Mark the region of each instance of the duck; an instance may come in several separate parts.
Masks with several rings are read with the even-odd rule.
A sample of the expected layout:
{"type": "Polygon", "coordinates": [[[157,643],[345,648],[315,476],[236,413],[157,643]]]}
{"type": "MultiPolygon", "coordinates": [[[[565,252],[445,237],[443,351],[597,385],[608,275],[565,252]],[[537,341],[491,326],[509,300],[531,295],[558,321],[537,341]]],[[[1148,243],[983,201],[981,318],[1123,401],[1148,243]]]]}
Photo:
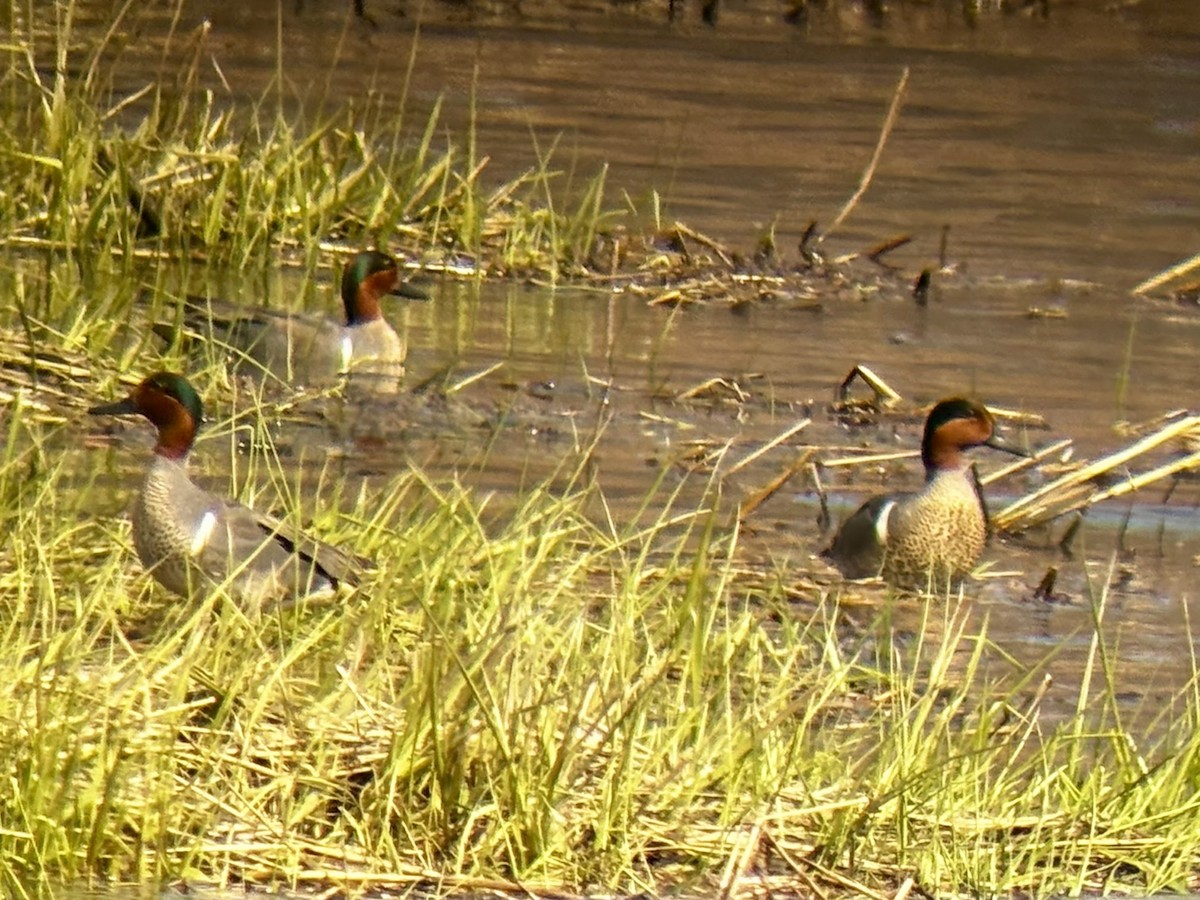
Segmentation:
{"type": "Polygon", "coordinates": [[[340,588],[358,585],[361,572],[372,567],[370,562],[285,527],[281,522],[233,499],[209,493],[194,484],[188,472],[188,458],[203,417],[202,399],[183,375],[163,371],[147,376],[122,401],[90,407],[89,414],[96,416],[142,415],[158,429],[154,452],[131,513],[134,546],[141,562],[160,585],[176,595],[188,598],[220,587],[248,610],[333,596],[340,588]]]}
{"type": "Polygon", "coordinates": [[[891,493],[870,498],[841,524],[830,546],[821,554],[848,579],[880,577],[894,587],[917,590],[948,587],[958,584],[977,564],[990,538],[988,514],[977,475],[965,452],[981,445],[1024,457],[1030,454],[998,433],[993,415],[981,402],[959,396],[938,401],[925,420],[921,450],[926,482],[919,491],[891,493]]]}
{"type": "MultiPolygon", "coordinates": [[[[227,302],[198,297],[185,298],[181,318],[186,329],[227,347],[234,353],[233,367],[243,372],[258,373],[297,387],[325,385],[351,373],[358,383],[384,391],[396,390],[403,375],[406,350],[403,340],[383,315],[381,300],[389,294],[416,300],[428,300],[427,292],[401,279],[396,259],[380,250],[362,250],[351,259],[343,271],[340,288],[345,317],[342,321],[263,308],[242,308],[227,302]]],[[[179,328],[161,323],[153,329],[168,341],[174,341],[179,328]]]]}

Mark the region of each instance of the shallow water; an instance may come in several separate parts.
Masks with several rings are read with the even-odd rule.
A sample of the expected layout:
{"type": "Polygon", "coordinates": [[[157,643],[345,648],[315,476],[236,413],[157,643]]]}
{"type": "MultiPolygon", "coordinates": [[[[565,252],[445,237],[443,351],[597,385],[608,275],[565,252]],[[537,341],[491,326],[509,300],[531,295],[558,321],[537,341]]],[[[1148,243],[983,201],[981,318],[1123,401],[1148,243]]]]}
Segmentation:
{"type": "MultiPolygon", "coordinates": [[[[785,255],[811,218],[827,224],[858,183],[903,67],[911,68],[907,98],[870,189],[843,229],[827,241],[832,253],[856,250],[903,231],[915,240],[887,258],[906,279],[936,260],[943,226],[949,226],[949,257],[971,276],[940,280],[930,307],[880,300],[829,302],[818,314],[779,303],[677,310],[649,307],[637,297],[487,284],[480,293],[449,281],[439,285],[434,303],[404,308],[412,384],[448,365],[460,375],[505,363],[480,385],[463,416],[408,404],[375,435],[323,434],[359,473],[382,473],[410,461],[439,472],[467,467],[489,441],[488,465],[472,476],[481,487],[504,493],[538,478],[601,417],[610,417],[599,455],[601,484],[612,499],[639,498],[661,467],[685,456],[694,441],[732,442],[736,459],[811,412],[815,423],[791,443],[734,477],[733,489],[749,492],[783,469],[801,444],[915,447],[916,422],[847,433],[824,409],[852,365],[865,362],[913,401],[969,391],[997,405],[1042,414],[1050,428],[1028,435],[1034,443],[1073,436],[1077,454],[1092,455],[1125,442],[1112,427],[1189,405],[1200,383],[1194,352],[1200,321],[1191,310],[1132,300],[1127,288],[1196,249],[1200,208],[1194,188],[1200,154],[1200,26],[1187,3],[1145,3],[1119,14],[1055,6],[1049,18],[991,15],[972,22],[938,8],[897,9],[880,23],[856,13],[786,24],[772,3],[752,2],[728,8],[715,29],[689,16],[672,25],[648,6],[587,8],[568,17],[535,6],[525,14],[476,14],[435,3],[372,9],[375,25],[346,19],[342,4],[284,4],[285,71],[300,104],[382,91],[400,102],[411,52],[417,54],[405,108],[417,124],[440,96],[451,131],[472,122],[495,181],[529,167],[535,139],[543,149],[561,135],[554,159],[581,178],[610,163],[609,197],[658,189],[672,214],[736,246],[747,247],[772,222],[785,255]],[[677,394],[717,376],[736,381],[747,397],[676,402],[677,394]],[[1030,306],[1060,309],[1064,319],[1029,318],[1030,306]],[[404,454],[378,446],[403,436],[404,454]],[[492,441],[492,425],[505,416],[510,424],[492,441]]],[[[1017,573],[979,588],[993,637],[1023,662],[1057,654],[1051,669],[1069,701],[1090,630],[1085,583],[1107,571],[1126,511],[1132,515],[1120,564],[1129,567],[1109,616],[1134,704],[1154,701],[1189,677],[1186,607],[1195,597],[1196,490],[1185,483],[1165,505],[1159,487],[1093,513],[1073,560],[1045,546],[992,548],[997,568],[1017,573]],[[1047,604],[1024,599],[1049,565],[1060,566],[1065,603],[1047,604]]],[[[274,8],[195,1],[185,9],[178,35],[209,21],[204,76],[220,95],[260,96],[276,70],[274,8]]],[[[821,543],[814,492],[799,477],[751,518],[746,553],[788,558],[803,570],[821,543]]],[[[183,40],[168,41],[166,12],[148,18],[120,61],[125,91],[175,66],[183,40]]],[[[883,484],[915,483],[912,462],[833,482],[837,515],[883,484]]],[[[993,507],[1027,487],[1023,481],[993,490],[993,507]]],[[[295,430],[291,442],[307,446],[313,433],[295,430]]]]}

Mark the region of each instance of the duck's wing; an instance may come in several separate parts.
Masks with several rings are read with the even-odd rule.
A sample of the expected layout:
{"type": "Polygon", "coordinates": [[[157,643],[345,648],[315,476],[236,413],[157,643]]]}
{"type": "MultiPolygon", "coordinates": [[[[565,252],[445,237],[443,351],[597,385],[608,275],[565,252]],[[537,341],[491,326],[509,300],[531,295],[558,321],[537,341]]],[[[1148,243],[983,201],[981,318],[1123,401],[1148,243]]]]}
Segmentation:
{"type": "Polygon", "coordinates": [[[848,578],[861,578],[879,575],[883,565],[888,536],[888,526],[892,511],[903,495],[889,494],[872,498],[864,503],[842,523],[828,548],[821,552],[821,556],[834,564],[848,578]]]}
{"type": "Polygon", "coordinates": [[[360,583],[362,573],[376,569],[374,561],[362,556],[345,551],[288,526],[274,517],[243,507],[252,514],[261,535],[265,535],[292,557],[301,561],[305,567],[313,569],[336,586],[340,584],[355,586],[360,583]]]}
{"type": "Polygon", "coordinates": [[[308,347],[318,336],[329,337],[340,333],[340,324],[322,317],[303,313],[293,313],[258,307],[243,307],[221,300],[190,295],[184,299],[184,325],[199,336],[223,341],[238,349],[256,347],[275,336],[280,336],[296,347],[308,347]]]}
{"type": "Polygon", "coordinates": [[[359,575],[370,563],[288,528],[282,523],[231,499],[221,499],[208,510],[196,530],[191,550],[200,568],[218,583],[230,578],[232,585],[249,585],[248,593],[299,597],[329,589],[336,589],[339,584],[358,584],[359,575]]]}
{"type": "MultiPolygon", "coordinates": [[[[287,382],[322,383],[336,377],[344,367],[343,325],[331,319],[305,313],[289,313],[272,309],[240,307],[217,299],[189,296],[184,301],[183,336],[195,340],[214,343],[227,349],[231,355],[231,363],[236,367],[245,365],[271,374],[287,382]]],[[[156,325],[153,330],[169,340],[174,340],[174,328],[156,325]]]]}
{"type": "Polygon", "coordinates": [[[985,526],[985,544],[990,544],[991,540],[994,535],[995,529],[983,489],[983,485],[976,464],[970,463],[970,478],[983,515],[985,526]]]}

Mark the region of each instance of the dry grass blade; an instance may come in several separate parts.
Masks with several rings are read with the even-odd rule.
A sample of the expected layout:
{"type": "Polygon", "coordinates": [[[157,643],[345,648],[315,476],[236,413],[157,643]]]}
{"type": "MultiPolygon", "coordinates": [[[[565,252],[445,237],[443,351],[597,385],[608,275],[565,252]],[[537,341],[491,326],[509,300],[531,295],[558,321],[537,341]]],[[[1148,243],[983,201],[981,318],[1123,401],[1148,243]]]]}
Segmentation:
{"type": "Polygon", "coordinates": [[[569,900],[579,895],[564,891],[560,886],[504,879],[448,875],[442,872],[418,869],[383,872],[367,870],[356,871],[350,868],[305,868],[295,869],[284,866],[260,866],[247,866],[245,872],[251,881],[266,882],[281,878],[317,889],[325,887],[340,894],[340,887],[376,890],[395,887],[437,886],[441,889],[469,895],[494,894],[552,900],[569,900]]]}
{"type": "Polygon", "coordinates": [[[703,397],[718,398],[723,395],[731,398],[737,402],[745,402],[748,398],[747,394],[736,381],[720,377],[711,377],[690,388],[683,390],[676,395],[676,400],[689,400],[703,397]]]}
{"type": "Polygon", "coordinates": [[[778,841],[768,835],[774,849],[779,853],[786,863],[798,875],[807,878],[806,869],[827,882],[860,897],[864,897],[870,900],[888,900],[886,895],[869,887],[861,881],[851,878],[837,871],[822,865],[811,858],[804,857],[798,858],[794,856],[778,841]]]}
{"type": "Polygon", "coordinates": [[[738,519],[744,521],[767,500],[771,497],[800,471],[808,465],[815,451],[810,448],[797,460],[761,489],[744,498],[739,504],[738,519]]]}
{"type": "Polygon", "coordinates": [[[20,397],[29,409],[42,415],[44,421],[62,421],[64,416],[77,413],[89,404],[89,399],[97,390],[97,367],[89,364],[86,357],[61,350],[32,349],[27,335],[0,331],[0,389],[8,401],[20,397]]]}
{"type": "Polygon", "coordinates": [[[674,222],[673,229],[680,239],[686,237],[714,252],[725,266],[732,267],[733,263],[731,252],[719,242],[680,222],[674,222]]]}
{"type": "Polygon", "coordinates": [[[734,474],[791,438],[804,429],[811,423],[811,419],[805,418],[755,450],[748,454],[728,469],[724,474],[729,475],[734,474]]]}
{"type": "Polygon", "coordinates": [[[1139,474],[1098,492],[1089,498],[1086,505],[1090,505],[1131,493],[1162,479],[1180,472],[1196,469],[1200,464],[1200,450],[1186,456],[1139,474]]]}
{"type": "Polygon", "coordinates": [[[1038,428],[1047,428],[1047,422],[1042,415],[1025,411],[996,406],[989,404],[987,408],[994,418],[1008,425],[1017,425],[1038,428]]]}
{"type": "Polygon", "coordinates": [[[847,399],[850,387],[855,380],[862,380],[873,392],[878,402],[886,408],[890,408],[901,402],[903,397],[889,385],[884,380],[865,365],[856,364],[839,385],[838,398],[843,401],[847,399]]]}
{"type": "Polygon", "coordinates": [[[1018,473],[1037,466],[1046,460],[1067,451],[1073,444],[1073,439],[1063,439],[1040,449],[1028,457],[1024,457],[979,477],[980,483],[984,486],[989,485],[1018,473]]]}
{"type": "Polygon", "coordinates": [[[908,451],[898,451],[883,453],[873,453],[850,457],[842,457],[820,461],[820,466],[824,469],[867,465],[919,458],[921,453],[918,449],[908,451]]]}
{"type": "Polygon", "coordinates": [[[763,821],[760,819],[754,823],[734,845],[729,855],[720,883],[719,900],[736,900],[741,894],[740,886],[757,853],[763,830],[763,821]]]}

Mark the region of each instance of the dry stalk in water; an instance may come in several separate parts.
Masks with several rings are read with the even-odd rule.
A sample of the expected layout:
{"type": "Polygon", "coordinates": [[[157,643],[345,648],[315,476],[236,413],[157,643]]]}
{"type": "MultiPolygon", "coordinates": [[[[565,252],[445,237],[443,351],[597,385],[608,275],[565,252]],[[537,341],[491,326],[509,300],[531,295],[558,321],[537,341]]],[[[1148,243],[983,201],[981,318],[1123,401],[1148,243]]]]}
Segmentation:
{"type": "Polygon", "coordinates": [[[817,243],[822,242],[840,226],[864,195],[872,180],[888,138],[897,118],[909,76],[909,68],[905,67],[893,95],[891,103],[872,157],[854,194],[849,198],[831,224],[817,239],[817,243]]]}
{"type": "Polygon", "coordinates": [[[1166,283],[1200,268],[1200,252],[1191,257],[1174,265],[1147,279],[1133,288],[1132,293],[1136,295],[1144,295],[1166,283]]]}
{"type": "Polygon", "coordinates": [[[1117,486],[1106,487],[1097,481],[1136,459],[1168,442],[1181,437],[1200,426],[1200,416],[1187,416],[1124,448],[1066,474],[1018,499],[993,517],[994,526],[1004,531],[1019,532],[1070,512],[1083,509],[1098,502],[1136,490],[1164,477],[1200,464],[1200,452],[1196,452],[1138,475],[1123,479],[1117,486]]]}

